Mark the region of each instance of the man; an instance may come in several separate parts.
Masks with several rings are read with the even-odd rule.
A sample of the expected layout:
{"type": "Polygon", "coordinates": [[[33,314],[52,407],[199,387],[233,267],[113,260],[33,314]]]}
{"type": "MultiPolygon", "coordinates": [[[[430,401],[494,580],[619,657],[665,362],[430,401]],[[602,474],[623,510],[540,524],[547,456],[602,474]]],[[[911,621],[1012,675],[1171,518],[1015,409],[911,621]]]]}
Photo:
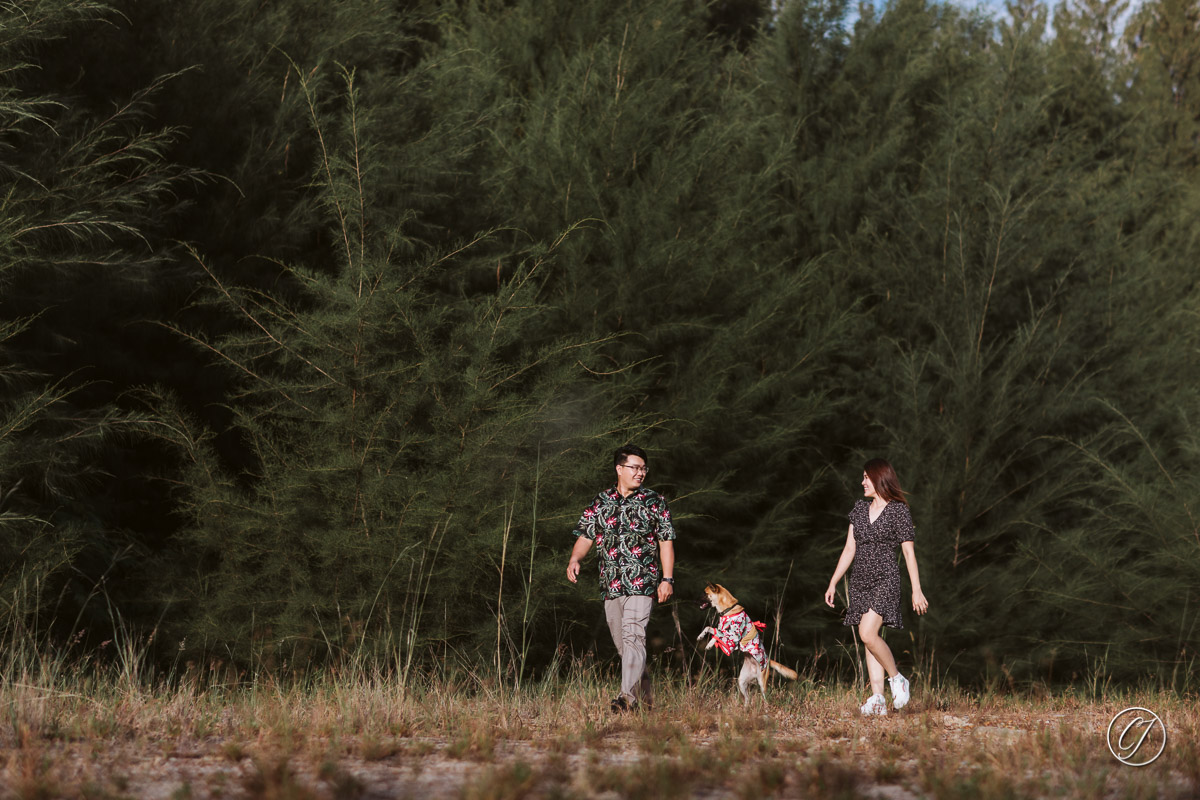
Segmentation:
{"type": "Polygon", "coordinates": [[[648,471],[645,451],[627,444],[614,453],[615,485],[597,495],[594,501],[583,513],[574,531],[577,537],[567,568],[567,577],[573,583],[577,582],[581,560],[595,542],[598,551],[601,588],[605,601],[606,620],[621,659],[621,692],[612,703],[612,711],[617,712],[634,709],[640,702],[652,705],[651,685],[646,669],[645,631],[655,596],[661,604],[673,596],[674,542],[676,537],[666,500],[656,492],[642,486],[648,471]]]}

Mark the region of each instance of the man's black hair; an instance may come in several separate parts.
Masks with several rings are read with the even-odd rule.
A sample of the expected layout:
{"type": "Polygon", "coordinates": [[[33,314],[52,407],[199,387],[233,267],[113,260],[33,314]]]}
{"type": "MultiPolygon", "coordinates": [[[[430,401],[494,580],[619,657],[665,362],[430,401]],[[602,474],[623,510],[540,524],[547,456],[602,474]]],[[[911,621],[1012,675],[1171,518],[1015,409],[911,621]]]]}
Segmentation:
{"type": "Polygon", "coordinates": [[[617,449],[614,454],[614,459],[613,463],[614,467],[625,463],[627,457],[631,455],[641,458],[643,462],[648,464],[648,459],[645,451],[638,447],[633,445],[627,444],[617,449]]]}

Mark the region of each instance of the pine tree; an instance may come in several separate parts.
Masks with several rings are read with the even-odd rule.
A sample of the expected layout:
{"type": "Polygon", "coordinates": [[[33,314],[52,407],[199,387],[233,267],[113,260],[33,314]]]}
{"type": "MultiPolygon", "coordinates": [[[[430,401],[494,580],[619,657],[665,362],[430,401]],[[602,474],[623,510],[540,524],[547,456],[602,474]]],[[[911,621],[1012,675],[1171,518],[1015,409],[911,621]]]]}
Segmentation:
{"type": "MultiPolygon", "coordinates": [[[[890,456],[912,496],[925,589],[935,608],[897,648],[946,655],[961,676],[1069,678],[1102,657],[1120,674],[1179,678],[1194,624],[1194,360],[1195,166],[1187,4],[1148,4],[1114,50],[1120,2],[1078,0],[1049,13],[1038,2],[1013,3],[1008,23],[921,0],[898,0],[847,25],[843,2],[723,3],[485,2],[455,6],[345,2],[129,4],[118,17],[96,4],[58,0],[4,16],[6,63],[39,65],[4,72],[0,164],[11,179],[0,221],[0,353],[6,393],[0,412],[0,521],[11,547],[6,597],[23,577],[99,573],[131,546],[149,583],[115,580],[114,600],[196,648],[289,666],[374,651],[410,670],[431,648],[521,676],[554,660],[558,645],[607,640],[591,588],[561,580],[570,527],[590,495],[611,480],[610,451],[631,439],[651,450],[651,484],[670,497],[680,528],[679,596],[714,578],[726,584],[760,617],[781,609],[786,659],[832,652],[849,640],[818,599],[835,561],[864,457],[890,456]],[[174,494],[144,489],[148,473],[171,477],[174,494]],[[163,443],[112,438],[132,429],[157,431],[163,443]]],[[[686,640],[701,618],[680,602],[677,617],[686,640]]],[[[659,613],[654,634],[675,638],[675,619],[659,613]]]]}
{"type": "MultiPolygon", "coordinates": [[[[1178,687],[1185,679],[1195,615],[1190,608],[1189,589],[1194,583],[1195,522],[1190,500],[1194,470],[1195,369],[1192,357],[1194,299],[1179,287],[1191,280],[1195,197],[1189,146],[1178,139],[1182,119],[1166,99],[1175,93],[1160,66],[1163,50],[1147,38],[1171,30],[1150,22],[1180,10],[1146,5],[1135,14],[1125,32],[1131,58],[1095,53],[1097,62],[1113,65],[1111,94],[1121,101],[1110,113],[1118,122],[1110,127],[1110,160],[1122,173],[1120,216],[1106,231],[1109,293],[1091,308],[1095,331],[1104,337],[1109,354],[1098,418],[1111,432],[1106,447],[1081,447],[1080,457],[1087,463],[1087,491],[1069,506],[1077,524],[1053,539],[1030,543],[1030,559],[1035,565],[1041,603],[1058,619],[1070,620],[1069,631],[1055,642],[1058,675],[1090,673],[1111,680],[1158,680],[1178,687]]],[[[1083,21],[1084,30],[1110,26],[1083,21]]]]}
{"type": "MultiPolygon", "coordinates": [[[[1030,552],[1047,539],[1073,538],[1081,521],[1073,512],[1092,490],[1087,450],[1106,460],[1116,455],[1110,419],[1095,401],[1116,391],[1104,374],[1119,351],[1111,335],[1114,319],[1103,314],[1123,290],[1109,278],[1121,224],[1145,211],[1129,199],[1122,163],[1112,159],[1121,133],[1104,62],[1068,81],[1062,60],[1070,42],[1047,43],[1045,10],[1034,4],[1016,5],[994,41],[991,22],[947,7],[902,1],[860,22],[824,90],[792,123],[812,130],[781,196],[794,199],[794,228],[808,245],[838,264],[841,305],[861,303],[865,313],[840,379],[854,411],[829,435],[859,457],[889,456],[912,494],[924,590],[942,609],[915,623],[914,652],[955,652],[955,667],[973,678],[990,667],[1028,675],[1044,669],[1057,648],[1080,664],[1083,644],[1070,636],[1076,620],[1048,613],[1047,594],[1066,591],[1061,575],[1045,586],[1030,552]]],[[[857,464],[838,456],[842,468],[848,496],[857,482],[857,464]]],[[[831,525],[826,560],[831,570],[842,538],[831,525]]],[[[813,575],[803,590],[815,599],[825,575],[813,575]]]]}
{"type": "Polygon", "coordinates": [[[1200,48],[1195,33],[1200,10],[1192,0],[1165,0],[1142,4],[1127,25],[1125,40],[1132,54],[1133,68],[1128,94],[1147,113],[1146,144],[1164,154],[1166,164],[1193,169],[1197,166],[1197,127],[1200,123],[1200,48]]]}
{"type": "MultiPolygon", "coordinates": [[[[596,341],[612,336],[590,368],[620,399],[634,425],[596,443],[587,458],[601,465],[608,451],[629,439],[648,446],[653,473],[649,483],[671,499],[680,530],[679,593],[695,593],[706,580],[722,579],[763,613],[778,602],[791,562],[776,555],[794,549],[797,564],[806,558],[805,500],[823,475],[818,426],[832,413],[826,372],[846,337],[850,317],[835,306],[812,255],[780,245],[772,196],[793,143],[754,103],[758,40],[744,55],[707,35],[707,21],[691,4],[666,1],[619,7],[600,2],[484,4],[444,40],[494,82],[462,96],[467,103],[486,96],[501,111],[495,133],[481,150],[484,186],[492,214],[537,239],[579,222],[588,230],[564,244],[561,266],[548,283],[555,327],[596,341]]],[[[597,469],[597,479],[576,485],[560,506],[542,505],[556,525],[557,559],[570,543],[565,535],[598,481],[612,476],[597,469]]],[[[679,612],[687,631],[700,626],[700,617],[684,605],[679,612]]],[[[676,639],[673,621],[659,615],[665,640],[676,639]]]]}
{"type": "Polygon", "coordinates": [[[563,468],[556,455],[612,424],[604,415],[578,423],[579,411],[597,403],[576,362],[589,360],[590,342],[576,338],[528,336],[542,314],[542,285],[570,231],[517,249],[493,245],[498,234],[483,231],[470,241],[426,243],[424,233],[455,199],[434,190],[461,173],[491,120],[487,109],[470,114],[434,113],[456,76],[432,60],[402,75],[341,70],[342,88],[334,95],[327,70],[296,66],[293,80],[311,114],[316,197],[329,228],[324,259],[312,267],[284,267],[289,291],[270,293],[233,285],[208,267],[211,302],[244,317],[244,330],[211,342],[194,333],[197,344],[217,354],[238,377],[230,409],[253,460],[245,475],[230,474],[214,451],[212,433],[197,425],[168,397],[161,408],[179,419],[177,441],[190,461],[180,499],[189,519],[178,540],[191,568],[177,577],[195,645],[296,664],[357,653],[365,641],[407,664],[424,657],[429,641],[474,648],[501,611],[487,604],[498,577],[480,566],[500,557],[505,521],[526,508],[539,480],[554,482],[563,468]],[[491,290],[478,289],[478,275],[495,274],[491,290]]]}
{"type": "MultiPolygon", "coordinates": [[[[75,604],[131,545],[113,518],[108,471],[121,463],[121,439],[148,420],[118,408],[92,368],[103,348],[121,340],[125,311],[163,257],[147,240],[159,215],[169,213],[172,192],[194,176],[172,166],[164,156],[177,132],[147,124],[149,100],[160,81],[113,102],[100,115],[89,112],[82,101],[37,67],[46,54],[111,18],[111,10],[101,3],[61,0],[0,8],[0,26],[5,30],[0,56],[6,66],[0,91],[0,169],[7,178],[0,222],[0,377],[6,390],[0,408],[0,521],[4,533],[2,597],[34,613],[64,581],[79,579],[57,621],[65,626],[82,612],[75,604]]],[[[52,612],[39,618],[44,626],[56,621],[52,612]]]]}

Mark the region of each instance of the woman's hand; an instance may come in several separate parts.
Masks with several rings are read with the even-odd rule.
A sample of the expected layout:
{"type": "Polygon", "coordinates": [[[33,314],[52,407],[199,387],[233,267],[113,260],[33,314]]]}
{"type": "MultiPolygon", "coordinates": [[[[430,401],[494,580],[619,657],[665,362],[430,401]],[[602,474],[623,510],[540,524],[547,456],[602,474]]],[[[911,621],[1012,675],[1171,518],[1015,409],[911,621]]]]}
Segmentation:
{"type": "Polygon", "coordinates": [[[920,615],[926,614],[929,604],[922,592],[919,590],[914,590],[912,597],[912,604],[914,611],[920,615]]]}
{"type": "Polygon", "coordinates": [[[836,589],[834,584],[830,584],[826,591],[824,596],[825,602],[829,607],[833,608],[836,589]]]}

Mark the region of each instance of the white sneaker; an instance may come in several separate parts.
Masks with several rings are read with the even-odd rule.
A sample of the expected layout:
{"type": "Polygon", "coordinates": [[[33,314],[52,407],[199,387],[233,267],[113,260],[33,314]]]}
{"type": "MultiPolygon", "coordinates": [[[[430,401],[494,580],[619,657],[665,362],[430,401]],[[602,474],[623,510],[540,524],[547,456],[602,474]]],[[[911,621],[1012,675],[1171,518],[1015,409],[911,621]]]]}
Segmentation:
{"type": "Polygon", "coordinates": [[[887,715],[887,705],[884,696],[879,693],[870,697],[860,709],[862,716],[871,716],[878,715],[882,716],[887,715]]]}
{"type": "Polygon", "coordinates": [[[898,674],[889,680],[893,697],[893,705],[896,710],[902,709],[908,702],[910,698],[910,683],[904,676],[898,674]]]}

